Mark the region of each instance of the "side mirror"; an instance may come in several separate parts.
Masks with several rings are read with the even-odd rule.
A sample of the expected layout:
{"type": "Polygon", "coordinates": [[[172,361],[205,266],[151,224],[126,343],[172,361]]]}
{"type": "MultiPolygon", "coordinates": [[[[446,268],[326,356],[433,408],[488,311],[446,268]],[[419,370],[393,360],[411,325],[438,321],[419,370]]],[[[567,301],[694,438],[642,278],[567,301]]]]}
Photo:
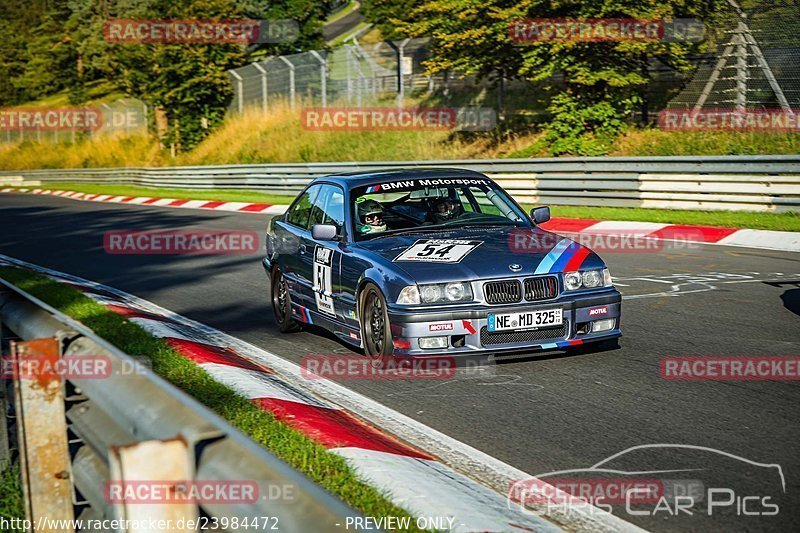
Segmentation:
{"type": "Polygon", "coordinates": [[[336,225],[324,224],[316,224],[312,226],[312,237],[314,240],[325,241],[333,241],[337,239],[338,235],[338,231],[336,225]]]}
{"type": "Polygon", "coordinates": [[[537,224],[541,224],[549,221],[551,217],[550,210],[549,206],[540,206],[532,209],[530,213],[532,220],[537,224]]]}

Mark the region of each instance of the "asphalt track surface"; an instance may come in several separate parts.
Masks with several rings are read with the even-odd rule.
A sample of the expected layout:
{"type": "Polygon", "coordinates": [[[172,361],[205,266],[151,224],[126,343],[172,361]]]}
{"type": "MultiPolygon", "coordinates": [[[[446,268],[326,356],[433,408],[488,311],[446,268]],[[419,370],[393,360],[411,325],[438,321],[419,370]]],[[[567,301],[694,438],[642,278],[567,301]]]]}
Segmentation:
{"type": "MultiPolygon", "coordinates": [[[[657,531],[800,531],[800,415],[800,384],[796,381],[674,381],[661,378],[660,359],[666,356],[800,356],[800,254],[698,244],[697,248],[641,253],[602,253],[623,295],[623,336],[620,349],[579,355],[552,354],[512,358],[479,370],[466,368],[448,380],[345,380],[344,385],[535,476],[562,470],[585,469],[631,447],[653,444],[690,445],[713,450],[672,447],[633,450],[606,464],[607,469],[642,472],[638,479],[691,480],[694,487],[728,489],[714,494],[715,502],[732,499],[732,504],[713,506],[709,515],[706,496],[688,514],[673,516],[663,502],[632,507],[635,511],[655,513],[655,517],[627,514],[624,503],[613,503],[614,513],[644,528],[657,531]],[[785,493],[776,470],[755,464],[778,465],[785,478],[785,493]],[[774,516],[744,516],[752,512],[774,512],[773,502],[780,507],[774,516]],[[651,471],[678,469],[683,471],[658,474],[651,471]]],[[[269,285],[257,255],[108,255],[103,250],[103,233],[112,230],[230,229],[264,231],[268,216],[81,202],[54,197],[0,194],[0,253],[116,287],[224,331],[295,362],[310,354],[354,354],[348,347],[316,328],[282,336],[275,327],[269,303],[269,285]]],[[[591,474],[575,472],[559,476],[563,480],[591,478],[591,474]]]]}
{"type": "Polygon", "coordinates": [[[358,9],[349,13],[343,17],[333,22],[326,24],[323,28],[323,36],[326,41],[330,41],[342,35],[358,26],[365,18],[363,14],[358,9]]]}

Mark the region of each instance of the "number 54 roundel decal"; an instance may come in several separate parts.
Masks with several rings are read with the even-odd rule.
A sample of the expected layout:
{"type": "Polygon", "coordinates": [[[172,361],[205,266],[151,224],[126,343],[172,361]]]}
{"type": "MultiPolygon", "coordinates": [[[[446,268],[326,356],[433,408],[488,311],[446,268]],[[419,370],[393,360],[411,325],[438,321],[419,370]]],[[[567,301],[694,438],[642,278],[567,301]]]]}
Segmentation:
{"type": "Polygon", "coordinates": [[[482,241],[452,240],[450,239],[422,239],[417,241],[394,259],[395,262],[404,261],[438,262],[441,263],[456,263],[460,261],[468,254],[482,243],[482,241]]]}

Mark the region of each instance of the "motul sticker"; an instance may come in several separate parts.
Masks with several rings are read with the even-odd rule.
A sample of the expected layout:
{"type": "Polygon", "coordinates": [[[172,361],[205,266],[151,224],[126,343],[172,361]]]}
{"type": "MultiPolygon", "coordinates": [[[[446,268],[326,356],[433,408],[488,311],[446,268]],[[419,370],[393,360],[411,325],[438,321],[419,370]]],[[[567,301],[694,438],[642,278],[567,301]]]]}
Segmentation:
{"type": "Polygon", "coordinates": [[[608,313],[608,307],[604,306],[605,307],[599,307],[590,309],[588,312],[589,316],[593,316],[604,315],[608,313]]]}

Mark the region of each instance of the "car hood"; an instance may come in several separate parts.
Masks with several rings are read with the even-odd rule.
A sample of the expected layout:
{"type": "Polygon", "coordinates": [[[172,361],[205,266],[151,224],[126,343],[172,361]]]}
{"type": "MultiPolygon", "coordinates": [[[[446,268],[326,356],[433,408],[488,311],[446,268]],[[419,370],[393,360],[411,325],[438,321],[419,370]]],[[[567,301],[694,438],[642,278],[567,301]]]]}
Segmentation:
{"type": "Polygon", "coordinates": [[[367,255],[384,263],[390,263],[404,271],[418,283],[528,276],[590,268],[604,268],[604,262],[589,249],[565,237],[537,228],[505,227],[463,228],[445,231],[441,230],[403,235],[380,237],[358,243],[358,247],[367,255]],[[469,241],[478,245],[457,262],[406,261],[397,258],[417,242],[431,239],[469,241]]]}

